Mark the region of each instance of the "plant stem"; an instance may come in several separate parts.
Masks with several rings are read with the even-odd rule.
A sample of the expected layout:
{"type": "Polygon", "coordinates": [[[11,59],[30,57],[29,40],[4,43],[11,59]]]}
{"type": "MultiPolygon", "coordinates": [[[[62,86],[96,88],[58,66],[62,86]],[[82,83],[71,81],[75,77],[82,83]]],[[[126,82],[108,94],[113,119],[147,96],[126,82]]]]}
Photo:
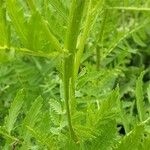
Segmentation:
{"type": "Polygon", "coordinates": [[[79,35],[80,29],[80,25],[82,18],[83,11],[85,0],[79,0],[81,1],[76,0],[72,0],[69,17],[68,22],[68,26],[66,34],[65,45],[65,50],[66,48],[69,52],[69,56],[65,57],[64,58],[64,70],[63,74],[64,90],[64,95],[66,106],[67,116],[68,120],[68,124],[70,132],[71,137],[75,142],[79,142],[78,141],[77,137],[73,129],[72,122],[72,115],[75,111],[76,106],[75,95],[75,81],[74,70],[74,66],[76,50],[77,40],[79,35]]]}
{"type": "Polygon", "coordinates": [[[98,72],[100,69],[100,47],[98,45],[96,48],[96,66],[98,72]]]}
{"type": "Polygon", "coordinates": [[[77,77],[78,72],[81,60],[81,58],[83,54],[85,44],[87,39],[90,32],[90,30],[93,25],[95,21],[96,16],[97,16],[99,11],[102,10],[105,0],[102,0],[98,1],[94,7],[95,8],[91,8],[93,7],[92,5],[92,1],[90,0],[88,2],[87,0],[86,6],[87,4],[86,13],[86,17],[83,31],[79,44],[78,49],[75,60],[75,69],[74,76],[77,77]]]}
{"type": "Polygon", "coordinates": [[[80,64],[81,59],[84,49],[85,43],[87,39],[87,37],[89,33],[91,25],[92,20],[92,16],[91,16],[92,14],[90,13],[91,9],[91,2],[90,0],[87,7],[87,11],[86,14],[87,12],[85,23],[84,29],[81,37],[80,42],[78,47],[79,47],[76,55],[75,62],[75,69],[74,76],[77,77],[78,72],[80,64]]]}
{"type": "Polygon", "coordinates": [[[68,59],[66,59],[64,63],[64,80],[63,78],[64,84],[64,96],[66,107],[67,116],[69,129],[70,131],[71,138],[75,141],[77,141],[77,139],[75,133],[73,129],[71,116],[70,103],[71,98],[70,97],[70,92],[71,88],[70,83],[70,77],[69,79],[67,68],[65,68],[69,65],[67,65],[68,59]]]}

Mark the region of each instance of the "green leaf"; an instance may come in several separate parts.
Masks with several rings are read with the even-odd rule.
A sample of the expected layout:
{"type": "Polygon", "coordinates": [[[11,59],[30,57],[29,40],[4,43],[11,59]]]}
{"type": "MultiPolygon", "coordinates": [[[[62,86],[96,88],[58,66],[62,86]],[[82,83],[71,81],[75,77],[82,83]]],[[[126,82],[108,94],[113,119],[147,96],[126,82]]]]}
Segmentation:
{"type": "Polygon", "coordinates": [[[77,44],[77,39],[79,35],[81,20],[82,22],[82,16],[85,4],[85,0],[75,1],[77,0],[72,0],[71,8],[70,9],[70,13],[68,21],[68,25],[65,44],[65,48],[69,50],[71,53],[75,51],[77,44]]]}
{"type": "Polygon", "coordinates": [[[1,127],[0,125],[0,133],[5,139],[13,141],[18,141],[18,139],[13,136],[9,135],[6,130],[5,127],[1,127]]]}
{"type": "Polygon", "coordinates": [[[23,90],[20,90],[17,94],[15,98],[10,107],[8,116],[5,118],[5,122],[4,126],[5,126],[8,133],[10,134],[13,129],[15,123],[17,119],[17,117],[20,112],[20,110],[23,104],[24,100],[24,94],[23,90]]]}
{"type": "Polygon", "coordinates": [[[51,6],[58,12],[61,17],[64,17],[62,18],[66,21],[68,21],[67,16],[68,13],[66,8],[65,7],[63,3],[65,3],[60,0],[54,0],[56,1],[52,0],[48,0],[51,6]]]}
{"type": "Polygon", "coordinates": [[[91,150],[94,149],[100,149],[105,150],[109,149],[115,140],[117,131],[117,127],[116,120],[120,113],[120,107],[119,88],[117,88],[103,101],[102,102],[99,108],[96,113],[93,112],[97,110],[89,111],[88,122],[89,126],[91,126],[93,133],[94,134],[96,138],[94,138],[91,142],[92,145],[91,150]]]}
{"type": "Polygon", "coordinates": [[[31,107],[27,113],[25,119],[23,121],[22,132],[23,130],[23,136],[24,140],[23,145],[21,150],[27,149],[30,144],[31,146],[30,138],[31,140],[31,136],[29,132],[27,132],[26,127],[27,126],[31,126],[29,127],[34,128],[35,124],[36,124],[38,119],[39,119],[39,115],[41,112],[42,105],[43,101],[43,99],[40,95],[39,97],[37,97],[35,101],[33,103],[31,107]]]}
{"type": "Polygon", "coordinates": [[[0,36],[1,34],[0,39],[0,45],[4,45],[3,46],[6,44],[7,40],[7,32],[6,17],[6,10],[4,6],[4,1],[1,0],[0,3],[0,36]]]}
{"type": "Polygon", "coordinates": [[[150,83],[147,89],[147,94],[149,102],[150,104],[150,83]]]}
{"type": "Polygon", "coordinates": [[[146,47],[146,45],[142,40],[140,36],[136,33],[135,32],[132,36],[134,41],[139,45],[143,47],[146,47]]]}
{"type": "Polygon", "coordinates": [[[32,0],[26,0],[31,10],[32,15],[33,13],[37,14],[39,19],[38,20],[41,25],[42,31],[45,33],[46,37],[50,43],[53,48],[58,51],[62,53],[63,52],[65,52],[65,50],[63,50],[61,45],[59,41],[51,31],[50,28],[50,26],[47,20],[45,20],[41,14],[36,10],[36,6],[32,0]]]}
{"type": "Polygon", "coordinates": [[[115,119],[118,115],[119,117],[120,111],[120,101],[119,92],[119,88],[117,88],[103,101],[102,102],[102,103],[98,112],[97,117],[98,118],[100,119],[97,119],[98,123],[97,121],[98,125],[100,122],[100,124],[110,119],[115,119]]]}
{"type": "Polygon", "coordinates": [[[139,77],[136,83],[136,87],[135,91],[136,97],[136,105],[140,121],[143,121],[145,117],[144,101],[143,90],[143,81],[142,80],[145,73],[146,72],[142,72],[139,77]]]}
{"type": "Polygon", "coordinates": [[[27,35],[27,28],[26,26],[25,19],[20,3],[19,3],[15,0],[7,0],[6,3],[8,13],[14,27],[16,31],[20,38],[20,39],[24,45],[27,45],[27,40],[28,42],[27,35]]]}
{"type": "Polygon", "coordinates": [[[115,139],[117,136],[117,131],[116,122],[115,120],[111,120],[109,121],[105,124],[99,126],[99,134],[92,142],[92,146],[91,150],[95,149],[98,150],[107,150],[111,149],[111,146],[115,143],[115,139]]]}
{"type": "Polygon", "coordinates": [[[50,135],[49,134],[44,132],[44,134],[41,130],[37,129],[34,129],[28,126],[27,127],[28,130],[31,134],[40,144],[48,146],[47,147],[47,148],[55,150],[55,149],[58,150],[56,148],[57,146],[55,142],[54,137],[50,135]]]}
{"type": "Polygon", "coordinates": [[[144,131],[144,129],[145,129],[143,124],[136,126],[134,129],[121,140],[118,145],[116,149],[115,147],[115,150],[138,150],[138,148],[140,144],[144,131]]]}
{"type": "Polygon", "coordinates": [[[25,119],[24,120],[24,125],[27,125],[31,127],[35,127],[34,126],[38,118],[38,116],[41,111],[43,100],[43,99],[40,95],[33,103],[30,109],[26,115],[25,119]]]}
{"type": "Polygon", "coordinates": [[[39,40],[41,39],[42,40],[43,40],[43,36],[41,34],[41,25],[39,21],[40,17],[38,13],[36,12],[34,12],[30,18],[29,22],[28,35],[28,39],[31,39],[29,40],[28,41],[28,45],[29,49],[34,50],[39,50],[41,46],[40,44],[43,42],[39,40]]]}
{"type": "Polygon", "coordinates": [[[144,140],[139,149],[140,150],[149,150],[150,146],[150,133],[147,133],[145,138],[144,139],[144,140]]]}
{"type": "Polygon", "coordinates": [[[62,115],[63,113],[62,107],[60,103],[56,100],[54,99],[50,99],[49,104],[50,104],[50,108],[54,111],[55,111],[56,114],[62,115]]]}

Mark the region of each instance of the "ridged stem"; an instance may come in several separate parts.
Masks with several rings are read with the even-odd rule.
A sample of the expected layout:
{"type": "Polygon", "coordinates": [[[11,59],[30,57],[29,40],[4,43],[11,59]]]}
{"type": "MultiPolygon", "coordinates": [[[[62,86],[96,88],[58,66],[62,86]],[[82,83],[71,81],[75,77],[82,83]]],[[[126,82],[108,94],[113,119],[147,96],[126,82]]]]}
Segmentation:
{"type": "Polygon", "coordinates": [[[72,116],[74,113],[76,108],[75,91],[75,87],[74,64],[75,60],[76,48],[78,38],[80,30],[80,25],[82,18],[83,11],[85,2],[85,0],[72,0],[69,16],[68,21],[68,25],[66,34],[65,45],[65,49],[69,51],[69,55],[64,57],[64,70],[63,74],[64,90],[64,97],[66,105],[67,116],[69,129],[70,131],[71,138],[77,143],[78,141],[78,139],[74,131],[72,123],[72,116]]]}

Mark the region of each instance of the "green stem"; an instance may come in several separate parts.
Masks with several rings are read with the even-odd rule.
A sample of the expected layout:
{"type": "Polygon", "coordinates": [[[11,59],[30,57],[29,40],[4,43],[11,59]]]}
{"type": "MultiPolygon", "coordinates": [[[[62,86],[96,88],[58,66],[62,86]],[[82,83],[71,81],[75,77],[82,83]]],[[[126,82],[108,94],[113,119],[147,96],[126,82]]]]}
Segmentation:
{"type": "Polygon", "coordinates": [[[80,64],[82,55],[83,55],[84,47],[87,39],[90,32],[90,30],[93,25],[95,21],[96,16],[98,15],[98,11],[100,11],[103,7],[105,0],[98,1],[94,7],[93,9],[92,6],[92,1],[90,0],[85,4],[87,4],[87,8],[86,17],[85,23],[83,31],[79,44],[78,49],[75,60],[75,69],[74,76],[77,77],[80,64]]]}
{"type": "Polygon", "coordinates": [[[90,12],[91,10],[91,0],[88,5],[87,11],[86,22],[85,20],[85,25],[80,41],[79,46],[79,50],[77,52],[75,60],[75,64],[74,68],[75,66],[75,70],[74,75],[76,79],[78,72],[80,64],[81,59],[84,49],[85,43],[87,39],[87,37],[89,33],[91,25],[92,17],[90,12]]]}
{"type": "Polygon", "coordinates": [[[146,7],[145,8],[143,7],[109,7],[106,9],[111,10],[116,10],[114,9],[119,10],[133,11],[150,11],[150,8],[146,7]]]}
{"type": "Polygon", "coordinates": [[[65,45],[65,50],[66,48],[69,52],[69,56],[68,57],[64,57],[64,70],[63,75],[64,75],[63,79],[64,85],[64,95],[66,106],[68,122],[69,130],[70,130],[70,134],[72,138],[75,142],[79,142],[78,141],[77,137],[73,129],[72,120],[72,115],[75,111],[76,107],[75,92],[75,83],[74,70],[74,66],[76,50],[77,41],[80,31],[80,25],[82,18],[83,11],[85,4],[85,0],[79,0],[81,1],[76,0],[72,0],[69,16],[68,21],[68,26],[66,34],[65,45]]]}
{"type": "Polygon", "coordinates": [[[77,138],[73,129],[71,116],[70,103],[71,98],[70,97],[70,91],[71,89],[70,82],[71,84],[70,79],[68,76],[68,72],[66,66],[67,68],[67,64],[68,60],[67,58],[64,63],[64,80],[63,78],[64,84],[64,96],[66,107],[66,111],[67,115],[68,123],[69,128],[71,137],[74,141],[77,141],[77,138]]]}
{"type": "Polygon", "coordinates": [[[96,48],[96,66],[98,72],[100,69],[100,47],[98,45],[96,48]]]}

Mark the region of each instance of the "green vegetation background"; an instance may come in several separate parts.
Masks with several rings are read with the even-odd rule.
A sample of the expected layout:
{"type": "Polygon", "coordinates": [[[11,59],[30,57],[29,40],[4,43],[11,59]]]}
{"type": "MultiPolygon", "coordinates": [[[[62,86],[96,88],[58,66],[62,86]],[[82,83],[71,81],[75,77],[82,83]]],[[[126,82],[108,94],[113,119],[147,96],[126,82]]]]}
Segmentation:
{"type": "Polygon", "coordinates": [[[0,0],[0,149],[5,150],[68,150],[109,150],[113,149],[118,150],[150,150],[150,61],[150,0],[35,0],[0,0]],[[67,106],[66,92],[69,91],[69,101],[67,106]],[[70,113],[66,107],[69,106],[70,113]]]}

